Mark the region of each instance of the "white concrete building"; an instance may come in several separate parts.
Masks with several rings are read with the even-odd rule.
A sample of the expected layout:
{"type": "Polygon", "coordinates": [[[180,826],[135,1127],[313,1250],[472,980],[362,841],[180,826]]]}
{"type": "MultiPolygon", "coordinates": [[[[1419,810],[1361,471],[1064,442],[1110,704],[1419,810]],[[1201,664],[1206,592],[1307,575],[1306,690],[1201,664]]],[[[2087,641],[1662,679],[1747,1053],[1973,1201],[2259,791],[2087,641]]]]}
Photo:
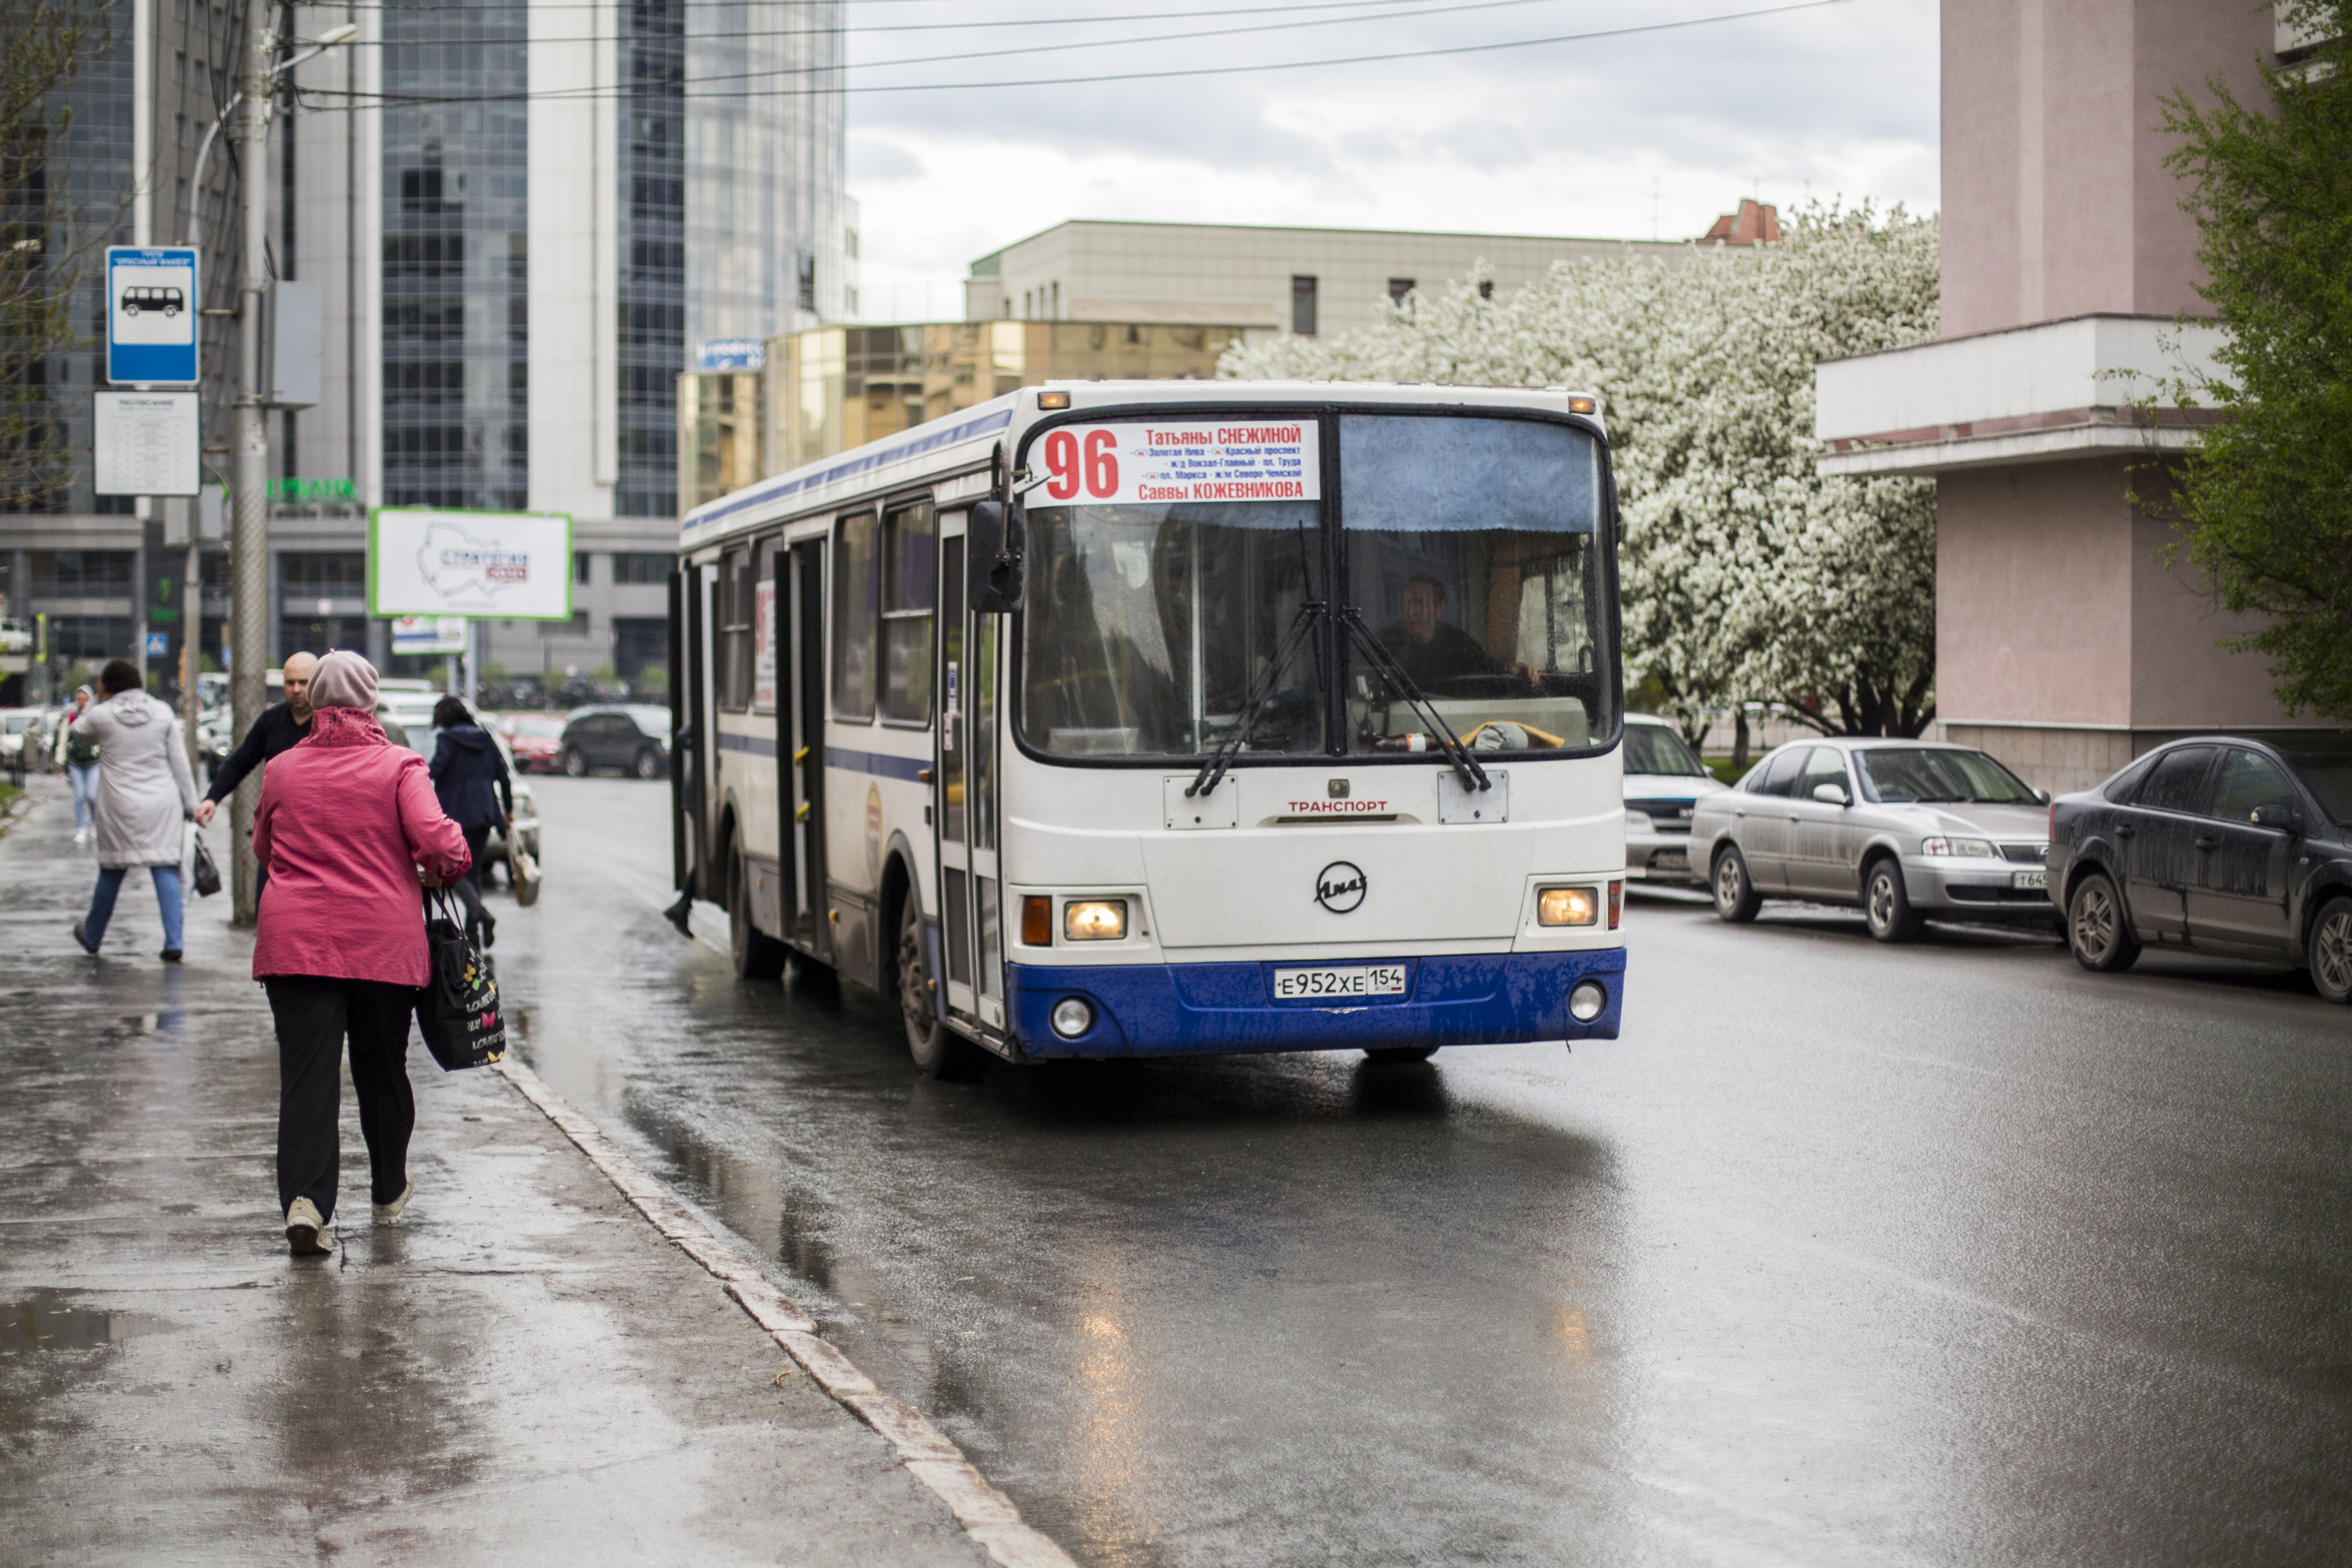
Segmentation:
{"type": "Polygon", "coordinates": [[[1497,289],[1509,291],[1542,277],[1556,260],[1629,254],[1652,254],[1670,262],[1688,253],[1688,243],[1567,237],[1071,220],[973,261],[966,283],[965,319],[1240,324],[1256,332],[1346,333],[1369,328],[1391,301],[1476,273],[1497,289]]]}

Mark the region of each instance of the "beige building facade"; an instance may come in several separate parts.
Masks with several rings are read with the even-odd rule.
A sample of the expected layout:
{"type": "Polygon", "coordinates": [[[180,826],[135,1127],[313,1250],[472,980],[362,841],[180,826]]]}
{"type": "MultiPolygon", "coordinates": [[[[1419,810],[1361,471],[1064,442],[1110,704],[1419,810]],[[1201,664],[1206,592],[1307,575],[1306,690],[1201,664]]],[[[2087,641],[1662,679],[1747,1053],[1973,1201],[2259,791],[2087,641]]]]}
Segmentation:
{"type": "Polygon", "coordinates": [[[967,321],[1200,322],[1239,325],[1253,336],[1288,332],[1331,336],[1368,329],[1393,301],[1418,289],[1432,289],[1475,274],[1505,292],[1542,278],[1555,261],[1633,254],[1653,255],[1670,265],[1689,255],[1689,243],[1519,236],[1072,220],[1018,241],[973,262],[965,284],[967,321]]]}
{"type": "Polygon", "coordinates": [[[2263,101],[2258,63],[2293,47],[2263,10],[2190,0],[1946,0],[1942,16],[1942,337],[1933,342],[1822,365],[1817,375],[1817,433],[1829,446],[1823,473],[1927,475],[1937,478],[1937,729],[1948,738],[1980,746],[2053,791],[2089,787],[2150,746],[2180,733],[2301,727],[2277,707],[2261,658],[2221,646],[2252,626],[2219,610],[2201,577],[2171,552],[2179,537],[2158,510],[2168,460],[2193,442],[2202,409],[2141,411],[2173,379],[2211,367],[2220,335],[2197,291],[2199,234],[2164,159],[2175,142],[2161,131],[2163,98],[2221,79],[2243,101],[2263,101]]]}

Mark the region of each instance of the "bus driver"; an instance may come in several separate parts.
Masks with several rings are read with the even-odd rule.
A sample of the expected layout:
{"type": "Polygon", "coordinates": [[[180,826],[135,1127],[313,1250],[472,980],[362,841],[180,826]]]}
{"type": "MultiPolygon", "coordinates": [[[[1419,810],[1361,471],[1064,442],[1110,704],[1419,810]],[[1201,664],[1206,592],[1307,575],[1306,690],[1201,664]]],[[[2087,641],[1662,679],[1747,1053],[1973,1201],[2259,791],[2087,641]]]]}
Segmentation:
{"type": "Polygon", "coordinates": [[[1463,679],[1517,675],[1533,684],[1538,673],[1526,664],[1507,665],[1492,658],[1478,642],[1460,627],[1440,619],[1446,598],[1444,587],[1433,574],[1416,574],[1407,579],[1402,591],[1402,622],[1381,632],[1381,638],[1402,669],[1425,695],[1450,695],[1447,686],[1463,679]]]}

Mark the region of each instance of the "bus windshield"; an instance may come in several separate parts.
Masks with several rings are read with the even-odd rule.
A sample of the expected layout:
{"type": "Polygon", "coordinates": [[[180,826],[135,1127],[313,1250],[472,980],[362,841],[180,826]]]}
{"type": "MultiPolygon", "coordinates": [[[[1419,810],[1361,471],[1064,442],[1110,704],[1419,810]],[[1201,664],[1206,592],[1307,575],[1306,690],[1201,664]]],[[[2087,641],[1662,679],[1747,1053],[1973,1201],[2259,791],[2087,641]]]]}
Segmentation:
{"type": "Polygon", "coordinates": [[[1350,413],[1326,423],[1340,451],[1337,498],[1040,506],[1030,509],[1022,731],[1032,748],[1060,756],[1192,757],[1237,742],[1244,756],[1430,750],[1430,713],[1475,751],[1539,752],[1603,742],[1615,731],[1615,683],[1600,531],[1601,482],[1598,442],[1580,429],[1535,419],[1350,413]],[[1334,552],[1345,577],[1336,592],[1325,583],[1334,552]]]}

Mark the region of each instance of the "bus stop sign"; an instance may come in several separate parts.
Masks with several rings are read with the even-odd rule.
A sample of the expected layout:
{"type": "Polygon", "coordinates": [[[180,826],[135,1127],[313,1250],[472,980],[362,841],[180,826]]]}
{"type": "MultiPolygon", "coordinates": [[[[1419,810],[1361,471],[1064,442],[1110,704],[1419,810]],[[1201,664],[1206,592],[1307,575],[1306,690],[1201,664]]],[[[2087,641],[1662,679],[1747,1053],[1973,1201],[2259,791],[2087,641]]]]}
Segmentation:
{"type": "Polygon", "coordinates": [[[106,269],[108,312],[107,380],[117,384],[192,385],[199,382],[199,331],[198,253],[194,247],[109,247],[106,269]]]}

